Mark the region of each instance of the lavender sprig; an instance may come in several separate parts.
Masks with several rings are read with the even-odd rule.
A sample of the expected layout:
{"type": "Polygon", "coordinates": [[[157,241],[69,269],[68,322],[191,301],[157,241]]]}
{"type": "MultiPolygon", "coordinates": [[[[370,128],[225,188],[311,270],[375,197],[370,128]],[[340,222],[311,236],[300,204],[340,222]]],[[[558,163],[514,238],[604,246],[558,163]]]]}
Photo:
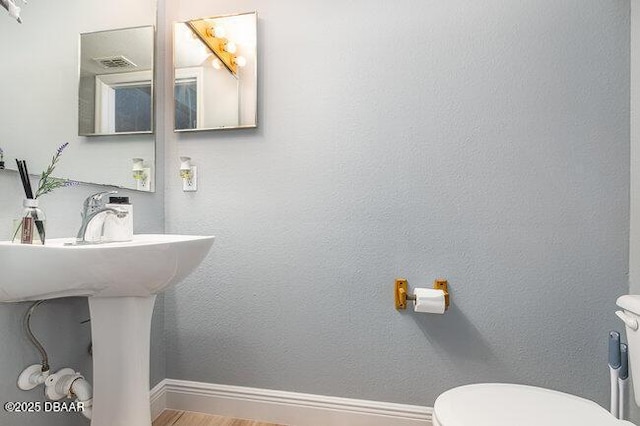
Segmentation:
{"type": "Polygon", "coordinates": [[[56,178],[51,176],[65,149],[68,147],[69,143],[65,143],[59,147],[53,156],[50,164],[46,170],[41,173],[38,190],[36,191],[35,198],[37,198],[45,194],[49,193],[58,188],[71,186],[79,184],[76,182],[65,179],[56,178]]]}

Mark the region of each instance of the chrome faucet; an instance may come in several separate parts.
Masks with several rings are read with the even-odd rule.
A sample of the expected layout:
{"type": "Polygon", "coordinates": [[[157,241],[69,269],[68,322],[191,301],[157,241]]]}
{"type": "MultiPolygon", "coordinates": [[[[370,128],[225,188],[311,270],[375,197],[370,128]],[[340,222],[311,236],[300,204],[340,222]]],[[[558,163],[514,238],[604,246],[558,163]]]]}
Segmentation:
{"type": "Polygon", "coordinates": [[[118,218],[122,218],[126,216],[128,212],[105,207],[106,203],[103,198],[107,195],[116,194],[118,191],[106,191],[94,194],[86,198],[83,204],[82,223],[77,235],[76,242],[78,244],[94,244],[98,242],[86,241],[86,233],[89,226],[94,220],[102,220],[102,228],[104,225],[104,221],[107,214],[115,214],[118,218]]]}

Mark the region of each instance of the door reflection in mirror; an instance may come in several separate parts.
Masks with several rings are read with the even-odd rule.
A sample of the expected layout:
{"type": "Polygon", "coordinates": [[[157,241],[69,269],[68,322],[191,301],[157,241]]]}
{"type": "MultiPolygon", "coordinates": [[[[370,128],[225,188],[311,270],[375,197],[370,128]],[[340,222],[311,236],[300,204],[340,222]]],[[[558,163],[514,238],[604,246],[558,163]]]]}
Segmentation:
{"type": "Polygon", "coordinates": [[[176,79],[175,86],[175,125],[177,130],[194,129],[198,127],[197,114],[198,110],[197,99],[197,80],[188,78],[176,79]]]}

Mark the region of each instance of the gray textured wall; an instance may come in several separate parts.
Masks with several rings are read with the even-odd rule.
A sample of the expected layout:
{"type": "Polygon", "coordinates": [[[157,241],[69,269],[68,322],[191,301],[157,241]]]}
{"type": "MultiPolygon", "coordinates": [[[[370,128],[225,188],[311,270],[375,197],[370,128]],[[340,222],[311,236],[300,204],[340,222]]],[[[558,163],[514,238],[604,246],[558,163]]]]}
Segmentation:
{"type": "MultiPolygon", "coordinates": [[[[52,301],[39,308],[33,320],[34,333],[41,339],[50,356],[50,362],[53,370],[70,367],[82,372],[90,381],[92,374],[91,358],[87,353],[90,337],[90,324],[80,325],[81,321],[89,318],[88,306],[85,298],[66,298],[52,301]]],[[[30,303],[0,304],[0,323],[4,325],[0,330],[0,402],[13,401],[45,401],[41,387],[28,392],[20,391],[16,385],[17,376],[28,365],[39,363],[38,354],[22,334],[22,318],[30,303]]],[[[47,216],[47,230],[50,237],[63,237],[75,235],[79,226],[82,202],[88,194],[105,189],[97,186],[83,185],[73,188],[61,189],[42,198],[41,205],[47,216]]],[[[24,196],[18,174],[12,171],[0,171],[0,240],[10,239],[11,221],[22,211],[21,203],[24,196]]],[[[135,205],[135,229],[136,233],[153,232],[163,232],[164,222],[162,211],[163,197],[161,193],[153,194],[119,191],[125,195],[130,196],[135,205]]],[[[20,415],[10,415],[0,408],[0,425],[21,426],[64,426],[87,425],[88,421],[78,414],[20,415]]],[[[165,378],[164,340],[164,308],[162,299],[158,299],[152,329],[152,356],[151,365],[152,385],[165,378]]],[[[24,273],[30,268],[37,268],[39,265],[29,265],[24,273]]],[[[3,277],[0,270],[0,284],[3,277]]]]}
{"type": "Polygon", "coordinates": [[[607,399],[606,334],[618,325],[613,316],[615,297],[627,292],[629,157],[629,0],[423,1],[234,1],[176,0],[175,20],[258,9],[260,20],[260,124],[257,130],[168,136],[168,170],[175,174],[178,154],[190,155],[199,167],[199,193],[181,193],[179,178],[167,181],[166,227],[168,232],[217,235],[213,252],[198,272],[166,296],[167,377],[172,378],[427,405],[449,387],[478,381],[507,381],[540,385],[573,393],[604,403],[607,399]],[[452,310],[442,317],[395,312],[392,303],[392,283],[397,276],[408,277],[411,286],[429,286],[435,277],[448,277],[452,288],[452,310]]]}
{"type": "MultiPolygon", "coordinates": [[[[631,162],[630,197],[630,244],[629,267],[629,278],[630,294],[640,294],[640,176],[640,49],[640,5],[636,2],[632,2],[631,7],[631,119],[630,127],[631,131],[631,145],[630,154],[631,162]]],[[[633,401],[633,392],[630,396],[631,419],[640,423],[640,410],[633,401]]],[[[632,373],[632,382],[634,378],[632,373]]]]}

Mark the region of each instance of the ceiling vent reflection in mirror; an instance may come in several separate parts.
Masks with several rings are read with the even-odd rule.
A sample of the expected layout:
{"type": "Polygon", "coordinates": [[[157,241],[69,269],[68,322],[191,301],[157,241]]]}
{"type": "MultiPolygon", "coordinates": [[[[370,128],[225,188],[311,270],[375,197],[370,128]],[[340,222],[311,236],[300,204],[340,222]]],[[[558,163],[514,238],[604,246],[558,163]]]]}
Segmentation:
{"type": "Polygon", "coordinates": [[[106,69],[123,68],[133,68],[137,67],[137,65],[124,56],[120,55],[118,56],[107,57],[97,58],[91,58],[101,66],[106,69]]]}

